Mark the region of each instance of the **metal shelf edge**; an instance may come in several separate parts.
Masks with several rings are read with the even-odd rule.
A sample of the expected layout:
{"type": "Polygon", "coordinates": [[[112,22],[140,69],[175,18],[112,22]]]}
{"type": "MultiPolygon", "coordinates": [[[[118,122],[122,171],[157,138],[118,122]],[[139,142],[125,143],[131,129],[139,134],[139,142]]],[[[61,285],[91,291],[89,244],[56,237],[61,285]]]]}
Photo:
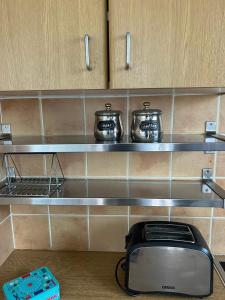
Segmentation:
{"type": "MultiPolygon", "coordinates": [[[[16,196],[8,194],[7,196],[2,193],[0,197],[0,205],[17,204],[44,205],[77,205],[100,206],[140,206],[171,207],[205,207],[224,208],[225,190],[214,182],[209,180],[198,181],[178,180],[135,180],[89,179],[66,179],[61,187],[50,196],[33,196],[32,194],[25,196],[16,196]]],[[[4,186],[4,181],[2,181],[0,186],[4,186]]]]}
{"type": "Polygon", "coordinates": [[[24,145],[0,145],[0,153],[50,153],[55,153],[90,152],[167,152],[190,151],[225,151],[225,142],[213,143],[151,143],[140,143],[109,144],[46,144],[24,145]]]}
{"type": "Polygon", "coordinates": [[[116,151],[121,152],[139,152],[154,151],[158,152],[189,151],[225,151],[225,140],[223,139],[223,135],[219,134],[215,135],[193,134],[172,134],[165,134],[160,142],[148,143],[134,143],[131,141],[129,136],[125,136],[120,142],[96,142],[94,136],[85,136],[81,135],[67,136],[16,136],[9,140],[0,140],[0,153],[42,153],[65,152],[105,152],[116,151]]]}
{"type": "Polygon", "coordinates": [[[0,205],[17,204],[21,205],[25,204],[34,205],[64,205],[101,206],[138,206],[161,207],[203,207],[220,208],[224,208],[224,203],[223,199],[202,200],[196,199],[150,199],[144,198],[146,199],[135,198],[131,199],[121,198],[40,198],[36,197],[34,198],[26,197],[28,198],[12,197],[0,197],[0,205]]]}

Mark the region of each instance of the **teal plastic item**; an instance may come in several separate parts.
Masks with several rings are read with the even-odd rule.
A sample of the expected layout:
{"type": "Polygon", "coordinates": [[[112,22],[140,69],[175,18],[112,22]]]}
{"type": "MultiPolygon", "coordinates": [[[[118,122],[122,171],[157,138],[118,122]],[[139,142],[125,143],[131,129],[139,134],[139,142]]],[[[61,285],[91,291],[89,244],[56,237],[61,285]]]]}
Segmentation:
{"type": "Polygon", "coordinates": [[[5,296],[5,299],[10,300],[26,300],[30,299],[35,300],[60,300],[60,292],[59,283],[47,267],[42,267],[15,279],[8,282],[3,285],[3,292],[5,296]]]}

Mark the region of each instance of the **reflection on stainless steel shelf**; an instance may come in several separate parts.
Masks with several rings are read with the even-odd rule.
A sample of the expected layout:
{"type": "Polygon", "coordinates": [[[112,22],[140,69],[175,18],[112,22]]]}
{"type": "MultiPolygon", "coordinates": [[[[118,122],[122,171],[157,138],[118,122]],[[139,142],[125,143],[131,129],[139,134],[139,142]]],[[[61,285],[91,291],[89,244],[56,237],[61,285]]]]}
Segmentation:
{"type": "Polygon", "coordinates": [[[163,133],[161,133],[161,134],[153,136],[147,141],[132,141],[132,143],[162,143],[163,141],[163,133]]]}

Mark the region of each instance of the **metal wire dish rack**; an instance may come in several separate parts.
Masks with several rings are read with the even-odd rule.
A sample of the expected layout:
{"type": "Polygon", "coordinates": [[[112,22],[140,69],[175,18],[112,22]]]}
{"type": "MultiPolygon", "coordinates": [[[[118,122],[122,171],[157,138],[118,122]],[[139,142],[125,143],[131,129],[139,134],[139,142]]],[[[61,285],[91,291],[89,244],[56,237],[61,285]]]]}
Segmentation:
{"type": "Polygon", "coordinates": [[[52,153],[51,156],[50,171],[50,175],[45,177],[23,177],[20,173],[15,161],[11,154],[4,154],[2,162],[2,166],[6,173],[6,179],[4,183],[0,189],[0,196],[11,197],[49,197],[55,192],[61,190],[64,180],[64,176],[62,168],[58,157],[56,153],[52,153]]]}

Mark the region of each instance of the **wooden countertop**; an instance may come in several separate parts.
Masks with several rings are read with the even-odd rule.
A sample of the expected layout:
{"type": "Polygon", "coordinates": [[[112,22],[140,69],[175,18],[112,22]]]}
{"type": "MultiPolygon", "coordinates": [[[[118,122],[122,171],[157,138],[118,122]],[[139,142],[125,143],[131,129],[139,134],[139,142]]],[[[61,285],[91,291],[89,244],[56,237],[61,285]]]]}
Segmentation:
{"type": "MultiPolygon", "coordinates": [[[[54,251],[47,251],[15,250],[9,257],[5,263],[0,268],[0,285],[7,281],[8,281],[41,266],[48,266],[58,280],[61,288],[61,299],[66,300],[77,299],[75,300],[84,299],[100,300],[107,299],[133,299],[122,292],[115,282],[114,273],[115,266],[119,258],[125,254],[117,253],[93,252],[76,252],[54,251]]],[[[205,299],[224,300],[225,298],[225,289],[217,275],[215,273],[214,288],[214,295],[205,299]]],[[[195,299],[197,298],[154,295],[150,295],[146,296],[138,296],[138,299],[161,300],[178,299],[195,299]]],[[[0,292],[0,299],[4,299],[3,294],[0,292]]]]}

